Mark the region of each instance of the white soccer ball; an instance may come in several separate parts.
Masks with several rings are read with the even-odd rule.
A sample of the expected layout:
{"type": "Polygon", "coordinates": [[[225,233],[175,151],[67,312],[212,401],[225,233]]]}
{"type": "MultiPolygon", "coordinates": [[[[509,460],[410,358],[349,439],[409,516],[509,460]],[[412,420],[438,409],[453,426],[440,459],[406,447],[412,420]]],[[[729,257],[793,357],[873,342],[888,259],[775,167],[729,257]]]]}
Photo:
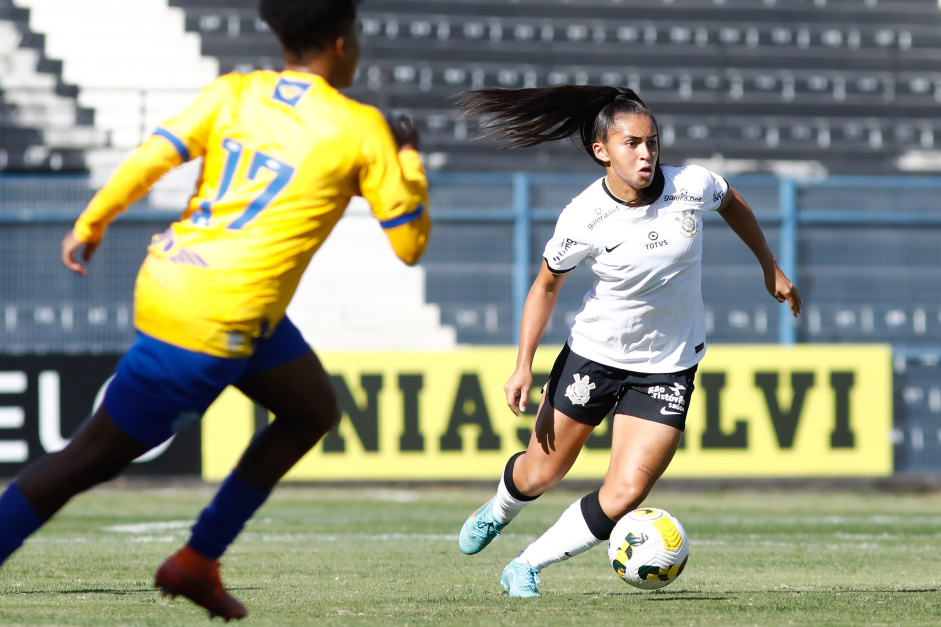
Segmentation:
{"type": "Polygon", "coordinates": [[[616,524],[610,536],[608,548],[609,563],[624,581],[635,587],[647,590],[662,588],[676,579],[683,571],[688,560],[689,546],[686,531],[680,522],[665,510],[653,508],[641,508],[628,513],[616,524]]]}

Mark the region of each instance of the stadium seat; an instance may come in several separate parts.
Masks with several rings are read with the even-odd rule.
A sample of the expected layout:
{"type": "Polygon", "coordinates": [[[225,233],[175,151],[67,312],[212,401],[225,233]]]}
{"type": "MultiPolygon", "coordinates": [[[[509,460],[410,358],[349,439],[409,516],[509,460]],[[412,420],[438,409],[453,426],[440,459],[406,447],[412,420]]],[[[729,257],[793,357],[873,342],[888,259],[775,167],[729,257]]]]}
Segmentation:
{"type": "Polygon", "coordinates": [[[83,154],[87,148],[106,143],[107,135],[93,128],[93,112],[77,105],[75,87],[64,83],[61,76],[61,64],[48,59],[43,52],[44,39],[28,29],[28,11],[15,7],[7,0],[0,0],[0,121],[0,172],[67,172],[84,171],[86,166],[83,154]]]}

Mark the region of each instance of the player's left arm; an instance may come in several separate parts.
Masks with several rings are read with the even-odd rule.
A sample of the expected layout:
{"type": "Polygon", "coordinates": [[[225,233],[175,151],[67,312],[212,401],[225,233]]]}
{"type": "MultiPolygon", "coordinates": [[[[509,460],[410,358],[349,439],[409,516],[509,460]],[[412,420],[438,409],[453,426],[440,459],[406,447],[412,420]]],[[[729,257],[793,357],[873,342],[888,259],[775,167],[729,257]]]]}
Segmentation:
{"type": "Polygon", "coordinates": [[[396,255],[408,265],[415,265],[425,251],[431,228],[431,222],[428,210],[427,185],[420,157],[417,151],[413,149],[399,151],[398,156],[404,178],[414,195],[417,195],[420,201],[415,208],[400,217],[381,222],[384,231],[396,255]],[[394,225],[399,220],[405,223],[394,225]]]}
{"type": "Polygon", "coordinates": [[[368,134],[364,148],[366,163],[360,174],[360,188],[363,195],[369,202],[395,253],[402,261],[409,265],[416,264],[425,251],[431,228],[431,221],[428,209],[428,186],[420,155],[417,150],[418,140],[417,134],[409,119],[396,121],[405,126],[392,129],[378,111],[370,108],[363,111],[367,123],[373,128],[368,134]]]}
{"type": "Polygon", "coordinates": [[[754,213],[738,191],[730,187],[719,208],[719,213],[725,221],[754,254],[762,267],[766,288],[775,299],[782,303],[787,302],[794,316],[798,316],[801,309],[802,301],[798,290],[778,266],[754,213]]]}

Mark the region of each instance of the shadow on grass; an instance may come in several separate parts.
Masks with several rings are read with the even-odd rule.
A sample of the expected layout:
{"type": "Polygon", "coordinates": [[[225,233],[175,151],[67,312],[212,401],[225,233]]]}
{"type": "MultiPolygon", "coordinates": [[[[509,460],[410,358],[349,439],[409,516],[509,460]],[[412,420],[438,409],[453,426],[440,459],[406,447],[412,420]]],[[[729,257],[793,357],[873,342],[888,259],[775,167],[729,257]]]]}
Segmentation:
{"type": "Polygon", "coordinates": [[[645,594],[638,591],[632,591],[628,590],[623,592],[609,592],[605,593],[589,592],[580,593],[584,596],[627,597],[631,597],[634,599],[641,599],[649,601],[723,601],[730,599],[726,596],[706,596],[702,592],[690,591],[679,591],[667,593],[651,591],[645,594]]]}
{"type": "Polygon", "coordinates": [[[787,594],[918,594],[941,592],[941,588],[915,589],[840,588],[832,589],[809,589],[779,588],[778,589],[746,590],[725,593],[727,596],[712,596],[696,591],[649,591],[645,593],[630,590],[622,592],[609,592],[605,593],[591,592],[582,592],[581,596],[627,597],[650,602],[681,601],[725,601],[746,595],[766,594],[770,593],[787,594]]]}
{"type": "MultiPolygon", "coordinates": [[[[120,596],[159,593],[159,589],[152,587],[147,587],[139,589],[125,589],[91,588],[60,590],[14,590],[4,591],[0,590],[0,597],[23,595],[48,595],[52,594],[61,595],[96,594],[107,594],[120,596]]],[[[254,586],[239,587],[227,588],[230,592],[260,590],[261,588],[254,586]]]]}

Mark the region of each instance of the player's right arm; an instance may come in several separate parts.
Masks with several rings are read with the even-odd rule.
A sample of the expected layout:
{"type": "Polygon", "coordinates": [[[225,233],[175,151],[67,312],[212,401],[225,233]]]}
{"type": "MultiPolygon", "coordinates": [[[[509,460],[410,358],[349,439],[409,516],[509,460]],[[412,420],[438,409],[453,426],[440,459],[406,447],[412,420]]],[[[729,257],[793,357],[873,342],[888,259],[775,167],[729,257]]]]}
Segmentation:
{"type": "Polygon", "coordinates": [[[232,95],[234,82],[239,80],[237,76],[227,75],[218,79],[202,91],[193,103],[179,115],[165,122],[149,137],[121,164],[79,217],[70,233],[62,241],[62,263],[71,271],[84,275],[87,269],[76,257],[83,247],[82,260],[88,263],[101,240],[108,225],[122,212],[146,194],[153,184],[173,167],[205,154],[207,140],[218,109],[232,95]]]}
{"type": "Polygon", "coordinates": [[[93,255],[108,225],[119,214],[143,196],[157,180],[172,168],[183,162],[176,149],[162,137],[152,136],[146,140],[121,164],[108,181],[93,198],[62,242],[62,260],[67,269],[85,276],[87,268],[75,258],[83,246],[82,260],[87,263],[93,255]]]}
{"type": "Polygon", "coordinates": [[[556,306],[559,292],[568,274],[556,274],[549,269],[548,264],[544,261],[526,299],[521,320],[519,348],[515,370],[504,386],[507,404],[516,416],[526,409],[532,384],[532,365],[536,350],[548,326],[556,306]]]}
{"type": "Polygon", "coordinates": [[[366,129],[364,148],[365,164],[360,173],[360,191],[370,204],[396,255],[409,266],[418,262],[426,247],[431,228],[431,222],[428,210],[428,194],[427,181],[417,147],[417,133],[408,121],[399,143],[388,123],[378,111],[370,107],[364,109],[366,129]]]}

